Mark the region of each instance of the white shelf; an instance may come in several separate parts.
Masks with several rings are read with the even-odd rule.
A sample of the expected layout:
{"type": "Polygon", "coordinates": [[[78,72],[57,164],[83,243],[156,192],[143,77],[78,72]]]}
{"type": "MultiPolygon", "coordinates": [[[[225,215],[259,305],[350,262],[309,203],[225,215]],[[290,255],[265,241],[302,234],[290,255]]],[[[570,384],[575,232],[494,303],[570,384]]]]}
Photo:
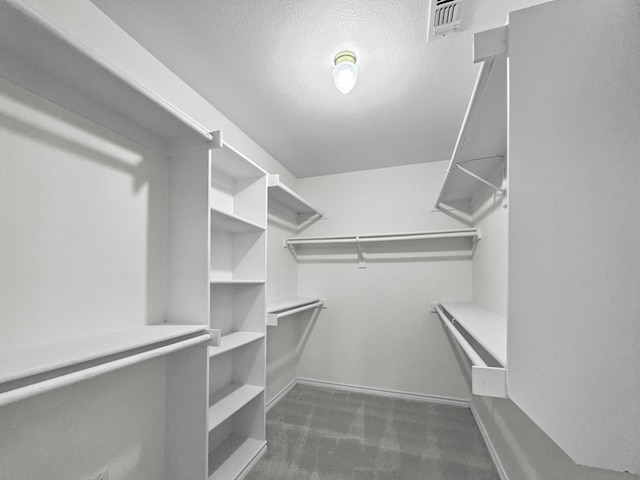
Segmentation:
{"type": "Polygon", "coordinates": [[[268,177],[268,193],[269,207],[271,211],[284,211],[287,217],[292,218],[295,230],[299,231],[307,227],[324,216],[323,212],[317,209],[310,204],[303,198],[280,181],[279,175],[275,174],[268,177]]]}
{"type": "Polygon", "coordinates": [[[103,359],[111,359],[115,356],[123,355],[132,350],[138,351],[155,348],[160,345],[166,345],[186,337],[207,332],[207,327],[203,325],[189,325],[159,324],[127,329],[102,335],[88,337],[45,345],[16,350],[0,354],[0,385],[14,381],[48,373],[57,370],[77,366],[86,362],[99,363],[103,359]]]}
{"type": "Polygon", "coordinates": [[[307,237],[292,237],[285,239],[284,246],[289,249],[297,261],[326,261],[330,259],[337,261],[357,261],[359,268],[366,268],[366,260],[388,260],[408,258],[435,258],[450,257],[471,258],[481,237],[480,229],[465,229],[443,230],[406,233],[373,234],[361,235],[307,237]]]}
{"type": "Polygon", "coordinates": [[[267,445],[266,441],[232,435],[213,451],[209,456],[209,468],[211,473],[208,480],[232,480],[238,478],[247,471],[265,453],[267,445]]]}
{"type": "Polygon", "coordinates": [[[474,209],[492,187],[470,174],[476,175],[498,188],[504,190],[501,184],[506,164],[507,146],[507,74],[506,57],[499,57],[483,62],[457,141],[440,193],[435,204],[435,209],[458,210],[470,215],[474,214],[474,209]]]}
{"type": "Polygon", "coordinates": [[[268,175],[268,173],[224,140],[221,130],[212,133],[214,137],[213,144],[217,147],[212,158],[212,170],[217,170],[232,178],[239,179],[256,179],[268,175]]]}
{"type": "Polygon", "coordinates": [[[0,7],[0,75],[6,79],[144,146],[164,154],[170,153],[187,145],[191,148],[206,149],[211,137],[206,128],[184,114],[175,107],[104,59],[101,54],[93,51],[29,6],[15,2],[1,2],[0,7]],[[170,148],[176,144],[180,144],[180,148],[170,148]]]}
{"type": "Polygon", "coordinates": [[[265,227],[236,215],[225,212],[212,208],[211,211],[211,224],[213,228],[232,233],[244,233],[261,232],[265,231],[265,227]]]}
{"type": "Polygon", "coordinates": [[[318,298],[306,298],[298,297],[296,298],[288,299],[270,303],[267,306],[267,326],[278,326],[278,320],[284,317],[305,311],[313,309],[321,308],[325,305],[324,301],[318,298]]]}
{"type": "Polygon", "coordinates": [[[506,339],[506,318],[491,311],[468,302],[442,302],[436,307],[436,311],[445,327],[472,362],[472,390],[474,394],[498,397],[506,397],[506,370],[507,362],[506,339]]]}
{"type": "Polygon", "coordinates": [[[214,429],[263,392],[265,388],[252,385],[236,383],[231,383],[210,396],[209,405],[210,403],[208,421],[209,431],[214,429]]]}
{"type": "Polygon", "coordinates": [[[223,335],[221,338],[220,346],[214,347],[209,347],[209,356],[213,357],[227,352],[259,340],[265,337],[265,333],[247,332],[243,331],[241,332],[234,332],[227,335],[223,335]]]}
{"type": "Polygon", "coordinates": [[[216,278],[212,276],[210,280],[210,284],[223,285],[259,285],[265,283],[265,279],[228,279],[216,278]]]}

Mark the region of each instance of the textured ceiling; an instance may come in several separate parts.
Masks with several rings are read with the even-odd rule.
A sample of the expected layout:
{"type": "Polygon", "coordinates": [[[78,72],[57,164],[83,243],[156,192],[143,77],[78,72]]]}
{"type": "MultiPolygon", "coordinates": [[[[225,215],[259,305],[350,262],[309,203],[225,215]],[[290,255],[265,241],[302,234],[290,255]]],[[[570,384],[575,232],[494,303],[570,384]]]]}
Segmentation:
{"type": "MultiPolygon", "coordinates": [[[[92,0],[97,6],[298,177],[305,177],[446,159],[450,157],[475,79],[478,67],[472,63],[472,34],[467,31],[427,43],[428,2],[424,0],[391,1],[387,0],[348,1],[340,0],[193,0],[177,2],[173,0],[92,0]],[[345,48],[357,53],[358,83],[348,95],[342,95],[332,83],[333,55],[345,48]]],[[[492,11],[473,8],[475,0],[466,0],[466,28],[504,24],[506,0],[490,2],[492,11]]]]}

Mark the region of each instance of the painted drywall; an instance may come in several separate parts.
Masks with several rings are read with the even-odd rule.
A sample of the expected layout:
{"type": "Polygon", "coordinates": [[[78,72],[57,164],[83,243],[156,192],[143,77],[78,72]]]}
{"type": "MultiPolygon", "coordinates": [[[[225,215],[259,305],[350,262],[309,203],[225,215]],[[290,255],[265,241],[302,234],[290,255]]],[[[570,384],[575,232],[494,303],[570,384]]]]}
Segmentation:
{"type": "MultiPolygon", "coordinates": [[[[0,158],[0,261],[3,273],[0,279],[0,350],[10,350],[164,321],[166,307],[166,234],[167,160],[111,133],[12,84],[0,80],[0,142],[3,146],[0,158]]],[[[155,361],[0,408],[0,477],[13,479],[86,479],[108,467],[111,479],[162,479],[164,428],[164,361],[155,361]]]]}
{"type": "MultiPolygon", "coordinates": [[[[298,377],[322,381],[437,397],[468,399],[470,394],[448,340],[436,315],[430,312],[430,302],[444,299],[471,300],[471,260],[417,260],[369,262],[366,269],[358,269],[356,263],[298,263],[298,295],[303,296],[319,296],[327,300],[328,308],[299,328],[305,333],[298,369],[298,377]]],[[[406,232],[463,227],[445,214],[430,211],[442,181],[447,162],[431,163],[303,179],[298,182],[299,193],[326,212],[327,218],[310,227],[304,235],[337,235],[406,232]]]]}
{"type": "Polygon", "coordinates": [[[510,95],[510,163],[508,385],[510,398],[578,464],[640,474],[640,359],[640,252],[636,247],[640,234],[640,201],[638,152],[640,148],[640,91],[636,85],[640,74],[640,60],[636,46],[640,44],[640,6],[636,0],[606,1],[559,0],[511,14],[509,27],[510,95]]]}
{"type": "Polygon", "coordinates": [[[489,197],[474,214],[474,225],[481,230],[482,238],[476,248],[472,265],[473,302],[478,305],[504,316],[507,314],[507,292],[508,287],[507,270],[508,248],[508,199],[503,199],[501,195],[496,194],[489,197]]]}
{"type": "Polygon", "coordinates": [[[2,145],[0,184],[0,263],[4,267],[0,280],[0,320],[3,325],[0,348],[9,349],[52,342],[164,321],[166,306],[166,236],[167,160],[111,133],[10,83],[0,81],[0,141],[2,145]]]}
{"type": "Polygon", "coordinates": [[[107,469],[110,480],[159,480],[163,478],[164,422],[164,360],[160,359],[146,362],[43,395],[32,397],[21,402],[0,407],[0,478],[10,480],[48,479],[53,480],[86,480],[107,469]]]}
{"type": "MultiPolygon", "coordinates": [[[[267,373],[266,402],[270,401],[280,392],[297,378],[297,365],[299,353],[298,344],[300,337],[298,330],[300,322],[303,318],[301,314],[287,317],[282,319],[277,327],[271,326],[267,328],[267,373]]],[[[296,235],[295,231],[282,222],[282,217],[271,207],[269,216],[267,234],[267,278],[266,293],[267,303],[297,297],[297,264],[288,250],[283,247],[283,242],[285,238],[296,235]]]]}

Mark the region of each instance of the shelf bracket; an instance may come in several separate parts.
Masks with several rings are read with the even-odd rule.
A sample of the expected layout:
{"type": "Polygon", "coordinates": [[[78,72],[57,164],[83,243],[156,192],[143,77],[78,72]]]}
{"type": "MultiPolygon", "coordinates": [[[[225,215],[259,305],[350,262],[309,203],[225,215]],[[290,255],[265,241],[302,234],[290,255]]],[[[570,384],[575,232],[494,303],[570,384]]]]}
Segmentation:
{"type": "Polygon", "coordinates": [[[357,249],[357,254],[358,268],[361,269],[365,269],[367,268],[366,261],[366,249],[362,244],[359,239],[359,237],[356,237],[357,249]]]}
{"type": "Polygon", "coordinates": [[[497,186],[485,179],[456,163],[455,167],[470,176],[493,189],[498,192],[504,195],[507,193],[506,189],[497,186]]]}

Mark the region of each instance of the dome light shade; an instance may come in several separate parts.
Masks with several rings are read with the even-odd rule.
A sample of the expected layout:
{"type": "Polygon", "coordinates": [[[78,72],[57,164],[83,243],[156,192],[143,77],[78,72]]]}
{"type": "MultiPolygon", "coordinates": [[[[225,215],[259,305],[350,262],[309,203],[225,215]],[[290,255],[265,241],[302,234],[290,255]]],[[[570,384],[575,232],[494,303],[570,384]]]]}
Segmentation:
{"type": "Polygon", "coordinates": [[[335,84],[339,91],[345,94],[351,91],[355,84],[357,79],[357,74],[356,57],[354,53],[350,51],[342,51],[335,56],[334,62],[335,66],[333,72],[334,80],[335,84]]]}

